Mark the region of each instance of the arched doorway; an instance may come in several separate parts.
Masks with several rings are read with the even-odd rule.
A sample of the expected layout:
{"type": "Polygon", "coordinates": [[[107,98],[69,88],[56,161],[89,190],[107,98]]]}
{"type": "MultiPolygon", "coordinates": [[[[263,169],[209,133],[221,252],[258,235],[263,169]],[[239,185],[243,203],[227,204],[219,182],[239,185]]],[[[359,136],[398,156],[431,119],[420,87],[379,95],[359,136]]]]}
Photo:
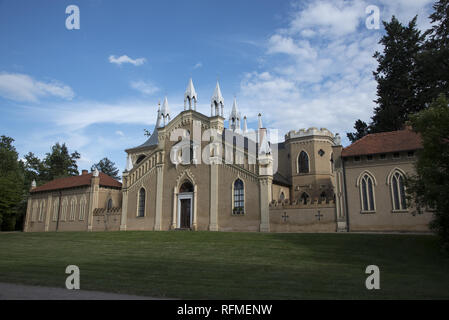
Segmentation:
{"type": "Polygon", "coordinates": [[[192,227],[193,215],[193,199],[194,187],[190,181],[186,181],[179,187],[178,202],[178,217],[177,222],[178,228],[185,229],[189,229],[192,227]]]}

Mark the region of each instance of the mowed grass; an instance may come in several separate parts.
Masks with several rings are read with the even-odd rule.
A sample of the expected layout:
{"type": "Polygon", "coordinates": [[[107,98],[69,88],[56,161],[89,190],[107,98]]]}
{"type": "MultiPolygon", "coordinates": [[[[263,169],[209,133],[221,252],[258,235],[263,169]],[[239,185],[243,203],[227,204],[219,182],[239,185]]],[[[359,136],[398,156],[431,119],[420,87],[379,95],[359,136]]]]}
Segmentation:
{"type": "Polygon", "coordinates": [[[449,259],[439,249],[436,237],[428,235],[356,234],[287,234],[204,232],[88,232],[40,233],[0,233],[0,282],[7,282],[60,287],[65,287],[65,269],[67,265],[77,265],[80,269],[81,289],[107,291],[151,296],[190,299],[434,299],[449,298],[449,259]],[[366,290],[365,285],[365,267],[373,264],[379,266],[381,273],[380,290],[366,290]]]}

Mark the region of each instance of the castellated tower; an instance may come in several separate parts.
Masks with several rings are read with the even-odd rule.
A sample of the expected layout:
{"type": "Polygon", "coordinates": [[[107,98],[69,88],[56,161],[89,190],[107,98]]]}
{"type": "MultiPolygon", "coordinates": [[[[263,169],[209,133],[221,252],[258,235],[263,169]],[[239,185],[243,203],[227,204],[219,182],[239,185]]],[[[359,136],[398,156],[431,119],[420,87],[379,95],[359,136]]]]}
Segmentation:
{"type": "Polygon", "coordinates": [[[341,148],[338,134],[335,136],[328,130],[324,128],[318,129],[313,127],[306,130],[302,129],[298,131],[290,131],[285,137],[285,147],[289,164],[287,167],[288,174],[291,178],[292,187],[291,200],[304,204],[328,202],[335,199],[336,189],[336,169],[334,159],[336,159],[336,153],[339,153],[341,148]]]}

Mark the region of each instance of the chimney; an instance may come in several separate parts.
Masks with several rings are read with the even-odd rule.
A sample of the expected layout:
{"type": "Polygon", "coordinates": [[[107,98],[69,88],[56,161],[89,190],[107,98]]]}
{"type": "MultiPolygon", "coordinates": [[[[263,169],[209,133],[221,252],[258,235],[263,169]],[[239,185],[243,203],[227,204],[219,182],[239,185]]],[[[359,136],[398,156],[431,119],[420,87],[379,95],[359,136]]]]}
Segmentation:
{"type": "Polygon", "coordinates": [[[88,174],[88,170],[82,170],[82,175],[87,175],[88,174]]]}

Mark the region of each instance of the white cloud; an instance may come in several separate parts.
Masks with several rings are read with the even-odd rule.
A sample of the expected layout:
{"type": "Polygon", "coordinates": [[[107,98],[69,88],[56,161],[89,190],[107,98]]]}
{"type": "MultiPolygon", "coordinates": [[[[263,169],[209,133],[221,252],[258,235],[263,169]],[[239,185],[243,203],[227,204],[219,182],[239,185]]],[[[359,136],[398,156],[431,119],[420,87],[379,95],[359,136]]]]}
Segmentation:
{"type": "Polygon", "coordinates": [[[196,64],[195,65],[193,68],[194,69],[201,68],[203,66],[202,62],[199,62],[196,64]]]}
{"type": "Polygon", "coordinates": [[[124,134],[121,130],[117,130],[115,133],[120,136],[123,137],[124,135],[124,134]]]}
{"type": "Polygon", "coordinates": [[[51,96],[57,97],[68,100],[71,100],[75,95],[72,89],[68,86],[56,81],[45,82],[36,80],[29,76],[30,75],[15,73],[10,73],[2,72],[0,75],[0,96],[11,100],[31,102],[38,102],[40,97],[51,96]]]}
{"type": "Polygon", "coordinates": [[[132,64],[136,66],[139,66],[145,63],[146,61],[146,59],[145,58],[141,58],[133,59],[126,55],[123,55],[119,57],[117,57],[114,55],[110,55],[109,58],[109,62],[112,63],[119,65],[123,64],[124,63],[128,63],[132,64]]]}
{"type": "Polygon", "coordinates": [[[240,87],[240,104],[242,113],[247,115],[249,121],[256,119],[257,113],[262,112],[266,124],[271,128],[276,128],[285,134],[288,130],[312,127],[325,127],[334,132],[339,132],[344,138],[346,132],[352,131],[355,120],[360,119],[369,122],[372,115],[376,93],[376,83],[371,72],[376,69],[377,63],[373,56],[374,52],[383,50],[378,43],[382,34],[382,30],[370,30],[365,27],[366,14],[365,9],[368,4],[381,6],[381,19],[390,20],[392,14],[403,17],[402,23],[406,23],[417,13],[426,18],[429,14],[429,0],[419,0],[415,2],[403,0],[392,3],[385,0],[369,2],[361,1],[342,1],[318,0],[294,6],[296,10],[283,28],[275,31],[267,39],[265,53],[262,58],[265,62],[262,69],[244,74],[240,87]]]}
{"type": "Polygon", "coordinates": [[[130,84],[131,88],[132,88],[140,92],[145,95],[151,95],[159,91],[159,88],[150,82],[140,81],[132,81],[130,84]]]}

